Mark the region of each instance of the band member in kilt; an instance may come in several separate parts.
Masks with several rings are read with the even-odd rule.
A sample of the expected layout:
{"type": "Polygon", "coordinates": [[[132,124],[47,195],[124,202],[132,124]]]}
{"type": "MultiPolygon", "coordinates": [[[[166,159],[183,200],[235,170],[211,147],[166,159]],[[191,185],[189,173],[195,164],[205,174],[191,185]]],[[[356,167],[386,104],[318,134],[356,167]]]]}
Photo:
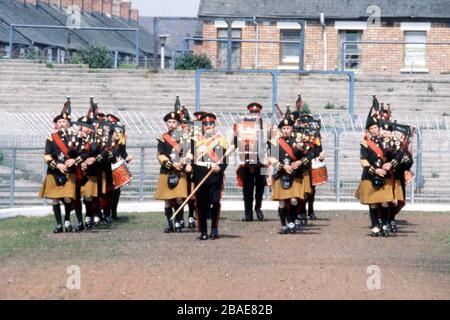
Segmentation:
{"type": "MultiPolygon", "coordinates": [[[[113,163],[115,163],[121,159],[123,159],[126,163],[130,163],[132,161],[133,157],[127,153],[126,146],[126,134],[125,127],[120,125],[120,119],[116,116],[112,114],[108,114],[106,117],[108,121],[114,125],[114,130],[112,150],[113,156],[113,163]]],[[[121,188],[117,188],[112,191],[111,208],[111,218],[114,220],[118,220],[117,210],[120,198],[121,192],[121,188]]]]}
{"type": "Polygon", "coordinates": [[[83,157],[85,160],[81,163],[81,167],[85,176],[83,184],[80,191],[80,196],[84,198],[84,202],[86,210],[86,227],[89,228],[100,222],[100,204],[99,197],[106,192],[106,181],[101,169],[101,165],[104,159],[101,154],[102,150],[102,136],[98,120],[97,119],[97,106],[91,97],[91,105],[88,114],[84,117],[80,118],[77,122],[82,125],[88,137],[89,143],[86,143],[83,157]]]}
{"type": "Polygon", "coordinates": [[[281,135],[278,140],[271,142],[271,154],[270,163],[276,166],[276,172],[269,184],[273,184],[272,191],[272,199],[279,202],[279,206],[278,211],[282,227],[280,233],[284,234],[296,232],[295,220],[297,215],[298,206],[305,200],[307,194],[311,192],[311,185],[309,179],[309,168],[313,155],[312,150],[300,149],[296,142],[293,133],[293,128],[294,122],[290,116],[281,121],[278,127],[281,131],[281,135]]]}
{"type": "Polygon", "coordinates": [[[400,162],[399,155],[386,150],[386,146],[380,132],[380,123],[381,118],[378,100],[374,96],[374,101],[366,123],[366,128],[367,132],[361,142],[361,147],[360,158],[363,171],[360,183],[355,195],[360,201],[363,204],[369,205],[369,213],[371,221],[371,235],[375,237],[380,235],[387,236],[389,233],[388,219],[389,207],[398,201],[404,201],[404,196],[400,182],[395,177],[394,173],[400,162]],[[379,222],[378,217],[381,217],[381,223],[379,222]],[[371,111],[375,111],[374,115],[371,111]]]}
{"type": "Polygon", "coordinates": [[[262,163],[266,160],[267,147],[267,138],[265,134],[267,129],[262,120],[261,115],[262,105],[256,102],[248,105],[247,108],[250,114],[239,124],[236,124],[234,128],[235,134],[235,146],[239,152],[240,165],[237,170],[238,187],[242,187],[245,211],[245,215],[241,221],[249,222],[254,220],[253,209],[259,221],[264,220],[264,215],[261,209],[265,186],[266,186],[266,174],[261,170],[267,166],[262,163]],[[255,200],[255,206],[252,205],[255,200]]]}
{"type": "MultiPolygon", "coordinates": [[[[193,123],[190,119],[189,113],[187,109],[183,107],[180,114],[182,118],[181,119],[182,136],[180,138],[180,144],[182,147],[183,151],[187,153],[185,160],[186,165],[189,164],[192,166],[192,148],[194,131],[194,127],[193,123]]],[[[188,228],[195,232],[196,225],[196,221],[195,214],[196,210],[195,203],[195,197],[192,197],[188,202],[189,215],[188,216],[188,228]]],[[[188,196],[194,190],[193,173],[192,171],[186,173],[187,180],[188,196]]],[[[184,221],[183,214],[181,211],[180,224],[183,228],[185,224],[184,221]]]]}
{"type": "MultiPolygon", "coordinates": [[[[320,122],[314,119],[314,118],[311,114],[307,114],[300,112],[294,112],[292,115],[295,122],[294,127],[294,131],[296,136],[296,140],[298,140],[303,148],[308,148],[312,150],[313,154],[313,161],[323,163],[325,159],[323,151],[320,133],[320,122]]],[[[298,220],[296,222],[297,225],[307,225],[307,215],[312,220],[316,220],[317,218],[314,211],[314,206],[316,187],[313,183],[313,170],[310,170],[311,193],[307,193],[305,201],[299,208],[298,220]]]]}
{"type": "Polygon", "coordinates": [[[75,173],[77,153],[74,149],[69,148],[70,137],[69,128],[71,119],[70,100],[68,99],[61,114],[54,118],[53,122],[56,132],[49,136],[46,141],[44,159],[48,166],[47,173],[39,194],[41,198],[51,199],[56,223],[54,233],[62,233],[64,230],[70,233],[73,229],[70,219],[70,214],[72,210],[72,203],[76,198],[76,177],[75,173]],[[64,228],[63,227],[60,203],[61,201],[65,207],[64,228]]]}
{"type": "Polygon", "coordinates": [[[205,113],[201,117],[203,135],[196,137],[195,145],[193,170],[194,176],[194,182],[196,187],[200,186],[196,194],[197,221],[200,234],[200,240],[208,240],[207,218],[209,213],[211,217],[211,230],[210,239],[215,241],[219,236],[219,232],[218,228],[220,216],[221,203],[220,205],[222,192],[224,187],[224,173],[227,167],[226,151],[227,152],[227,139],[216,132],[216,118],[215,114],[205,113]]]}
{"type": "Polygon", "coordinates": [[[383,138],[383,149],[395,162],[399,162],[393,171],[393,177],[395,180],[400,182],[403,194],[404,201],[398,200],[390,204],[388,215],[388,224],[391,232],[396,233],[398,229],[395,217],[406,204],[406,184],[412,182],[413,176],[412,172],[410,171],[414,163],[412,153],[412,142],[414,134],[414,128],[407,125],[400,124],[392,121],[392,113],[388,104],[388,110],[384,110],[383,103],[381,109],[382,115],[381,134],[383,138]]]}
{"type": "Polygon", "coordinates": [[[167,127],[167,132],[157,137],[158,143],[157,149],[158,151],[158,160],[161,165],[159,178],[155,195],[155,200],[165,200],[165,213],[168,224],[164,231],[165,233],[180,232],[181,230],[180,219],[178,215],[174,226],[171,218],[173,213],[179,208],[183,201],[188,196],[187,175],[193,168],[190,164],[185,165],[181,162],[184,155],[182,154],[183,150],[179,142],[179,138],[176,133],[181,121],[179,113],[171,112],[164,117],[167,127]]]}

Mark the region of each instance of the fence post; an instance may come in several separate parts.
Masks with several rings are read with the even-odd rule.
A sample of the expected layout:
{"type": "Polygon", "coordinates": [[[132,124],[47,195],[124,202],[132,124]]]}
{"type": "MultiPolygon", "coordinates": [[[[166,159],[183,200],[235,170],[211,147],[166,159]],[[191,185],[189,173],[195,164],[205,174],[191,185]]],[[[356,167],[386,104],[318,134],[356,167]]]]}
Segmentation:
{"type": "Polygon", "coordinates": [[[422,137],[420,133],[420,127],[417,131],[417,157],[416,155],[417,162],[417,166],[416,185],[417,189],[422,189],[423,187],[423,167],[422,146],[422,137]]]}
{"type": "Polygon", "coordinates": [[[115,51],[114,56],[114,69],[117,69],[118,67],[118,57],[119,59],[118,55],[118,51],[115,51]]]}
{"type": "Polygon", "coordinates": [[[338,130],[334,130],[334,177],[335,183],[336,201],[340,203],[340,177],[339,172],[340,172],[339,168],[340,164],[340,131],[338,130]]]}
{"type": "Polygon", "coordinates": [[[227,35],[227,70],[231,70],[232,68],[232,22],[234,21],[227,19],[226,22],[228,26],[227,35]]]}
{"type": "Polygon", "coordinates": [[[14,30],[14,26],[11,25],[10,27],[9,34],[9,51],[8,58],[11,59],[13,58],[13,40],[14,30]]]}
{"type": "Polygon", "coordinates": [[[142,146],[140,150],[140,173],[139,192],[139,201],[142,202],[143,202],[144,198],[143,196],[144,194],[143,190],[144,186],[144,169],[145,151],[145,147],[142,146]]]}
{"type": "Polygon", "coordinates": [[[9,199],[9,206],[10,208],[14,207],[15,180],[16,162],[16,149],[15,147],[12,151],[12,157],[11,170],[10,181],[9,192],[10,190],[9,199]]]}
{"type": "Polygon", "coordinates": [[[305,33],[305,29],[306,25],[304,20],[300,20],[299,23],[301,27],[300,34],[299,54],[299,70],[302,71],[304,70],[304,49],[305,33]]]}

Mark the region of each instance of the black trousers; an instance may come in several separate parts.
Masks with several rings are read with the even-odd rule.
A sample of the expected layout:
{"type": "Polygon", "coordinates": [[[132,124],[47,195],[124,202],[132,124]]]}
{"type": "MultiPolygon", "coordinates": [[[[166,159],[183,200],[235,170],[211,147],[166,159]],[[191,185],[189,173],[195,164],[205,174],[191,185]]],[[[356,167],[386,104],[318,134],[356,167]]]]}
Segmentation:
{"type": "Polygon", "coordinates": [[[255,205],[254,209],[261,209],[263,196],[266,183],[266,177],[263,175],[261,175],[261,167],[256,167],[246,166],[242,169],[243,187],[243,198],[245,206],[245,216],[251,220],[253,220],[253,202],[255,199],[255,205]]]}
{"type": "Polygon", "coordinates": [[[207,232],[207,221],[208,211],[211,215],[211,228],[218,228],[219,221],[220,217],[220,202],[222,193],[223,185],[222,183],[217,183],[215,184],[205,184],[200,187],[196,194],[196,199],[197,217],[199,232],[206,234],[207,232]]]}

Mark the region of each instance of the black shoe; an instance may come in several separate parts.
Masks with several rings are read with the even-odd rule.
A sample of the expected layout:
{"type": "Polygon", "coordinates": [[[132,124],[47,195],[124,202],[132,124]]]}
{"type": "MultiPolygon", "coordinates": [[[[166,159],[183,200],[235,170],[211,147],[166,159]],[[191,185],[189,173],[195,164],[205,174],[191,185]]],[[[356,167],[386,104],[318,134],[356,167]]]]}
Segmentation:
{"type": "Polygon", "coordinates": [[[53,232],[56,234],[61,233],[65,232],[64,231],[63,226],[61,225],[57,225],[54,230],[53,232]]]}
{"type": "Polygon", "coordinates": [[[202,233],[199,238],[199,240],[204,241],[204,240],[208,240],[208,237],[206,233],[202,233]]]}
{"type": "Polygon", "coordinates": [[[175,224],[175,232],[180,233],[182,230],[181,224],[177,222],[175,224]]]}
{"type": "Polygon", "coordinates": [[[306,225],[308,224],[308,220],[307,219],[306,214],[302,214],[300,219],[301,225],[306,225]]]}
{"type": "Polygon", "coordinates": [[[383,225],[382,228],[382,236],[384,237],[388,237],[389,235],[389,229],[388,225],[383,225]]]}
{"type": "Polygon", "coordinates": [[[73,228],[70,222],[71,221],[66,221],[65,224],[64,230],[69,233],[73,231],[73,228]]]}
{"type": "Polygon", "coordinates": [[[394,221],[391,221],[390,224],[390,228],[392,233],[397,233],[398,230],[397,223],[394,219],[394,221]]]}
{"type": "Polygon", "coordinates": [[[317,218],[315,214],[313,213],[308,215],[311,220],[317,220],[317,218]]]}
{"type": "Polygon", "coordinates": [[[194,218],[192,216],[190,219],[189,217],[188,228],[191,229],[195,229],[196,227],[196,222],[194,218]]]}
{"type": "Polygon", "coordinates": [[[113,219],[109,216],[108,215],[105,219],[105,221],[108,225],[109,224],[113,222],[113,219]]]}
{"type": "Polygon", "coordinates": [[[256,215],[259,221],[263,221],[264,219],[264,215],[262,211],[260,210],[262,209],[255,209],[256,213],[256,215]]]}
{"type": "Polygon", "coordinates": [[[249,217],[243,217],[242,220],[242,222],[251,222],[254,220],[249,217]]]}
{"type": "Polygon", "coordinates": [[[214,228],[211,231],[210,240],[215,240],[219,238],[218,231],[218,229],[214,228]]]}
{"type": "Polygon", "coordinates": [[[282,226],[280,231],[279,233],[284,235],[288,233],[289,232],[288,227],[284,226],[282,226]]]}
{"type": "Polygon", "coordinates": [[[76,232],[80,232],[84,231],[85,227],[84,229],[84,225],[81,221],[81,223],[78,223],[75,229],[76,232]]]}
{"type": "Polygon", "coordinates": [[[288,229],[289,233],[294,234],[296,233],[297,228],[296,228],[294,223],[289,223],[288,225],[288,229]]]}
{"type": "Polygon", "coordinates": [[[173,227],[167,227],[164,229],[164,233],[173,233],[175,231],[173,227]]]}
{"type": "Polygon", "coordinates": [[[375,227],[371,229],[371,235],[372,237],[376,237],[380,236],[381,231],[379,227],[375,227]]]}

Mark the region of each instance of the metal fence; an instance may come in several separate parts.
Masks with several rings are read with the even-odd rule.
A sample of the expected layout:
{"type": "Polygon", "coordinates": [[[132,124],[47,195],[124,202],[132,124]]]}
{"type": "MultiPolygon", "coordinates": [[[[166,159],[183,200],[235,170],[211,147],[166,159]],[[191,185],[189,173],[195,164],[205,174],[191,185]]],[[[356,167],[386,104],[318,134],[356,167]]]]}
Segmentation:
{"type": "MultiPolygon", "coordinates": [[[[8,207],[46,204],[46,201],[37,197],[46,169],[43,159],[44,136],[10,136],[0,136],[0,207],[8,207]],[[19,138],[15,143],[12,137],[19,138]]],[[[356,201],[354,194],[360,179],[361,169],[359,158],[359,143],[362,137],[363,122],[359,120],[352,125],[345,121],[345,117],[330,115],[320,115],[324,123],[322,134],[329,176],[328,184],[318,187],[317,197],[318,201],[356,201]]],[[[417,135],[413,146],[415,162],[413,170],[416,175],[414,182],[406,188],[408,201],[415,203],[450,203],[450,131],[445,122],[436,122],[427,128],[423,123],[418,126],[417,135]]],[[[144,123],[140,125],[130,114],[123,117],[130,124],[128,133],[129,137],[128,153],[134,157],[129,167],[135,177],[133,183],[123,189],[123,202],[143,202],[152,200],[156,186],[160,167],[157,161],[156,150],[156,133],[164,132],[164,122],[154,120],[156,116],[146,115],[154,121],[152,129],[144,123]]],[[[238,200],[242,198],[241,190],[236,186],[236,175],[237,159],[236,154],[231,157],[226,176],[224,198],[238,200]]],[[[230,136],[232,125],[239,120],[241,114],[220,113],[218,130],[230,136]]],[[[265,120],[270,122],[271,114],[264,114],[265,120]]],[[[266,188],[266,198],[270,199],[270,190],[266,188]]]]}

